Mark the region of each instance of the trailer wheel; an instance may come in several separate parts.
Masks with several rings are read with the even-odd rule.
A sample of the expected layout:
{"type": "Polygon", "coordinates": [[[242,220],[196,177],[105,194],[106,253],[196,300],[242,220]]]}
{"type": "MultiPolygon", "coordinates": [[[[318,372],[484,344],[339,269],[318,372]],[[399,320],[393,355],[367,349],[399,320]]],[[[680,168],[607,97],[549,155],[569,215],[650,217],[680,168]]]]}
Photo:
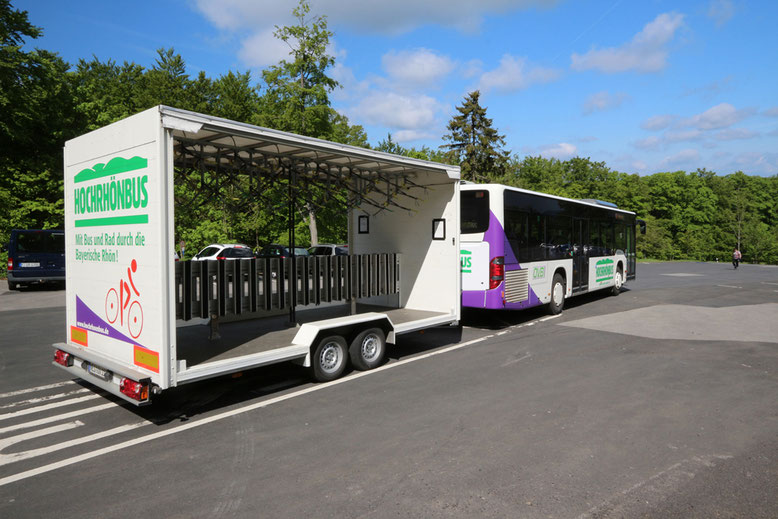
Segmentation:
{"type": "Polygon", "coordinates": [[[559,273],[555,273],[553,278],[552,285],[551,301],[548,306],[549,313],[556,316],[562,312],[564,305],[564,297],[566,290],[565,282],[563,277],[559,273]]]}
{"type": "Polygon", "coordinates": [[[380,365],[383,360],[386,349],[385,333],[379,328],[370,328],[359,333],[351,343],[349,350],[350,358],[353,366],[357,369],[363,371],[372,369],[380,365]]]}
{"type": "Polygon", "coordinates": [[[340,377],[343,373],[345,369],[347,360],[347,345],[345,339],[340,336],[329,336],[324,338],[319,342],[314,351],[312,361],[313,375],[316,381],[322,382],[326,382],[334,380],[340,377]]]}

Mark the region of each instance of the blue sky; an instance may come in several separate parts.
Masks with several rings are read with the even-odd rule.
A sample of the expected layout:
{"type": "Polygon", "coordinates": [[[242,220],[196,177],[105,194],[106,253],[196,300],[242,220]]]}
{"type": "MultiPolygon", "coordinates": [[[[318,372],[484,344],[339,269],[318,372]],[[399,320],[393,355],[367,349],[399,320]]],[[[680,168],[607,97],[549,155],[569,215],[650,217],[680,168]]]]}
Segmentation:
{"type": "MultiPolygon", "coordinates": [[[[343,86],[332,95],[333,106],[366,129],[370,142],[376,144],[390,132],[395,140],[407,146],[440,146],[448,122],[469,91],[481,89],[481,102],[498,131],[505,135],[506,149],[520,157],[535,155],[565,159],[575,156],[589,157],[621,172],[646,174],[703,168],[725,175],[742,169],[746,174],[772,176],[778,171],[778,2],[738,0],[665,1],[661,0],[414,0],[311,0],[311,15],[327,14],[336,64],[331,72],[343,86]]],[[[275,25],[290,25],[296,1],[250,0],[201,0],[111,1],[13,0],[13,7],[28,11],[32,22],[45,32],[33,45],[57,52],[70,63],[96,55],[100,60],[131,61],[150,68],[155,62],[157,47],[173,47],[185,58],[191,76],[203,70],[214,79],[230,70],[251,71],[258,83],[261,69],[284,58],[284,49],[272,35],[275,25]]]]}

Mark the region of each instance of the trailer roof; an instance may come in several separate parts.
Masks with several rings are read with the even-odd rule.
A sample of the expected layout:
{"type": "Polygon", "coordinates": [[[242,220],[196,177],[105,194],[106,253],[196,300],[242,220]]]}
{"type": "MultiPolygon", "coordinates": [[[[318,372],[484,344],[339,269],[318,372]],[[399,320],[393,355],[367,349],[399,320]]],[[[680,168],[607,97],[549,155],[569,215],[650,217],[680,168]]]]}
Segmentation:
{"type": "Polygon", "coordinates": [[[203,154],[209,156],[212,162],[220,161],[225,165],[235,158],[234,152],[246,161],[254,154],[277,161],[288,159],[299,167],[304,164],[320,172],[325,165],[333,174],[347,168],[352,172],[363,175],[370,174],[402,175],[423,172],[443,173],[453,181],[460,179],[460,167],[401,156],[252,125],[165,106],[159,106],[164,127],[172,130],[177,141],[196,148],[203,154]],[[232,153],[219,155],[229,149],[232,153]]]}

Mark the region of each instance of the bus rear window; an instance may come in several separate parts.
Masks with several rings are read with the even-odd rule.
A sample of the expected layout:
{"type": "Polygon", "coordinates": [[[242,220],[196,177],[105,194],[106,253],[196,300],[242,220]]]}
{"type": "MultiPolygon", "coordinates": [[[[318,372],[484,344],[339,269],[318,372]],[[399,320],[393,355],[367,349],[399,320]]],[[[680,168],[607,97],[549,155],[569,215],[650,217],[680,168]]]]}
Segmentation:
{"type": "Polygon", "coordinates": [[[478,190],[474,191],[461,191],[461,233],[479,233],[484,232],[488,229],[490,212],[489,203],[489,192],[484,190],[478,190]]]}

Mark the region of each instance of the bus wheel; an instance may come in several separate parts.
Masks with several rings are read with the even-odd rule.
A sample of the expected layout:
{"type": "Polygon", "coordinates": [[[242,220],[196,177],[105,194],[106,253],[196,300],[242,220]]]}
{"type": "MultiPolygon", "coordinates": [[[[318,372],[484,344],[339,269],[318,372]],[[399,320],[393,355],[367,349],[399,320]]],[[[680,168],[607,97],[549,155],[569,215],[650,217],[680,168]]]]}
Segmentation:
{"type": "Polygon", "coordinates": [[[622,270],[619,268],[616,272],[614,278],[614,285],[611,290],[611,294],[614,296],[618,296],[620,292],[623,283],[622,274],[622,270]]]}
{"type": "Polygon", "coordinates": [[[9,282],[8,285],[9,290],[19,290],[19,286],[17,283],[13,282],[9,282]]]}
{"type": "Polygon", "coordinates": [[[556,315],[562,312],[564,305],[564,297],[566,290],[564,278],[558,273],[556,273],[553,278],[552,285],[551,301],[548,306],[549,311],[552,315],[556,315]]]}
{"type": "Polygon", "coordinates": [[[347,359],[347,345],[345,339],[340,336],[330,336],[324,338],[319,342],[314,351],[312,361],[313,375],[316,381],[321,382],[326,382],[334,380],[340,377],[345,370],[347,359]]]}
{"type": "Polygon", "coordinates": [[[363,371],[372,369],[378,366],[383,360],[386,348],[385,333],[379,328],[370,328],[358,334],[351,344],[349,350],[350,358],[353,366],[357,369],[363,371]]]}

